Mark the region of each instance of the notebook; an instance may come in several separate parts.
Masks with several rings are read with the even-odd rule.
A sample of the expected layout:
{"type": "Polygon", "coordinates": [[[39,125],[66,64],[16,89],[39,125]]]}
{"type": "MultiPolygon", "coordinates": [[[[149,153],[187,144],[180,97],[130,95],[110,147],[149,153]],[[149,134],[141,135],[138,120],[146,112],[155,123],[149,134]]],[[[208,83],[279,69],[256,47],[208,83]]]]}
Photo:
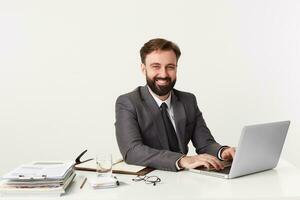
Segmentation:
{"type": "MultiPolygon", "coordinates": [[[[118,174],[138,175],[145,175],[154,170],[155,169],[147,167],[143,166],[133,165],[126,164],[123,160],[119,159],[113,163],[113,173],[118,174]]],[[[90,161],[74,165],[76,170],[88,171],[92,171],[96,172],[97,170],[97,168],[95,160],[90,160],[90,161]]]]}

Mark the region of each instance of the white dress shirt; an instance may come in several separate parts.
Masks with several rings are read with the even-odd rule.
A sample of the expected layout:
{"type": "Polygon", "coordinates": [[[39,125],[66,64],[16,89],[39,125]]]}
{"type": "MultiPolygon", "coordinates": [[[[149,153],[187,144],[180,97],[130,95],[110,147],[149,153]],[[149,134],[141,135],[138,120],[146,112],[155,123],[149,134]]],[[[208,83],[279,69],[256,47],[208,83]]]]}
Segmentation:
{"type": "Polygon", "coordinates": [[[160,109],[162,103],[166,103],[168,108],[167,109],[168,114],[173,126],[175,130],[175,132],[177,132],[176,129],[175,121],[174,119],[174,115],[173,108],[171,104],[171,99],[172,97],[171,92],[169,96],[166,100],[163,101],[159,99],[149,87],[148,88],[150,93],[156,102],[160,109]]]}
{"type": "MultiPolygon", "coordinates": [[[[172,93],[170,93],[169,97],[165,100],[163,101],[158,98],[152,90],[151,90],[148,85],[148,89],[150,93],[156,102],[159,107],[160,107],[162,103],[166,103],[168,107],[167,111],[169,115],[169,117],[171,121],[175,131],[177,134],[176,128],[174,115],[173,108],[171,103],[172,93]]],[[[223,160],[221,157],[221,153],[223,149],[227,148],[227,146],[223,146],[219,149],[218,154],[218,159],[223,160]]],[[[178,162],[182,157],[176,161],[176,166],[178,170],[183,169],[179,167],[178,162]]]]}

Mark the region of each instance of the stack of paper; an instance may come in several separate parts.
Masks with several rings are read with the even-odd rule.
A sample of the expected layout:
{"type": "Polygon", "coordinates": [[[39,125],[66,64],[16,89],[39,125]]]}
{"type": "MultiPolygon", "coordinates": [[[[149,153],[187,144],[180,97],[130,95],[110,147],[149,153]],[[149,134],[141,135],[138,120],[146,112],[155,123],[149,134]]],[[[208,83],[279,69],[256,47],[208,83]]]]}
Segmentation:
{"type": "Polygon", "coordinates": [[[64,163],[50,162],[37,162],[32,164],[26,165],[22,165],[3,176],[0,185],[0,193],[5,196],[8,195],[45,195],[50,195],[59,196],[64,193],[66,189],[70,184],[75,177],[74,166],[73,162],[64,163]]]}
{"type": "Polygon", "coordinates": [[[96,177],[91,179],[90,182],[91,185],[94,189],[107,188],[115,187],[119,185],[119,182],[115,176],[102,177],[100,176],[101,177],[96,177]]]}

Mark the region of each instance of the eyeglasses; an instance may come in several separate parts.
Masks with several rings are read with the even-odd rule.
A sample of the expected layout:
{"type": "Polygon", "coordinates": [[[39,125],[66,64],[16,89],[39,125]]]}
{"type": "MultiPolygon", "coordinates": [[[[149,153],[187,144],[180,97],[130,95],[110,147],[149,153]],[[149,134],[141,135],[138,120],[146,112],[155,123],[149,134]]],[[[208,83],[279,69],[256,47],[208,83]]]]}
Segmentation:
{"type": "Polygon", "coordinates": [[[161,182],[161,179],[159,177],[155,176],[137,176],[137,177],[132,179],[132,181],[136,182],[143,181],[147,184],[153,184],[153,186],[157,185],[155,184],[161,182]]]}

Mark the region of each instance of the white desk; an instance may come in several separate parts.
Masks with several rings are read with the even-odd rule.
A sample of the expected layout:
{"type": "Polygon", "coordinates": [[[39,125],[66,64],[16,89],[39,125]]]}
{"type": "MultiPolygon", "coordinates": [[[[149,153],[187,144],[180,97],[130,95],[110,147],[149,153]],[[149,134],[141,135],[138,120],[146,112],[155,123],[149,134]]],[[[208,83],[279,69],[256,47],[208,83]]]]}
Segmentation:
{"type": "MultiPolygon", "coordinates": [[[[122,175],[117,175],[121,185],[116,188],[94,190],[90,186],[88,180],[82,190],[80,186],[85,176],[90,177],[95,175],[95,173],[89,172],[78,172],[74,182],[65,195],[59,198],[50,198],[53,199],[76,199],[81,200],[94,199],[107,200],[111,199],[150,200],[168,200],[185,199],[189,200],[196,199],[267,199],[271,200],[276,199],[300,199],[300,170],[286,161],[281,160],[276,169],[264,172],[229,180],[206,176],[186,171],[177,172],[169,172],[156,170],[149,174],[159,176],[162,181],[155,186],[142,182],[133,182],[131,179],[136,176],[122,175]]],[[[8,199],[21,199],[9,197],[8,199]]]]}

